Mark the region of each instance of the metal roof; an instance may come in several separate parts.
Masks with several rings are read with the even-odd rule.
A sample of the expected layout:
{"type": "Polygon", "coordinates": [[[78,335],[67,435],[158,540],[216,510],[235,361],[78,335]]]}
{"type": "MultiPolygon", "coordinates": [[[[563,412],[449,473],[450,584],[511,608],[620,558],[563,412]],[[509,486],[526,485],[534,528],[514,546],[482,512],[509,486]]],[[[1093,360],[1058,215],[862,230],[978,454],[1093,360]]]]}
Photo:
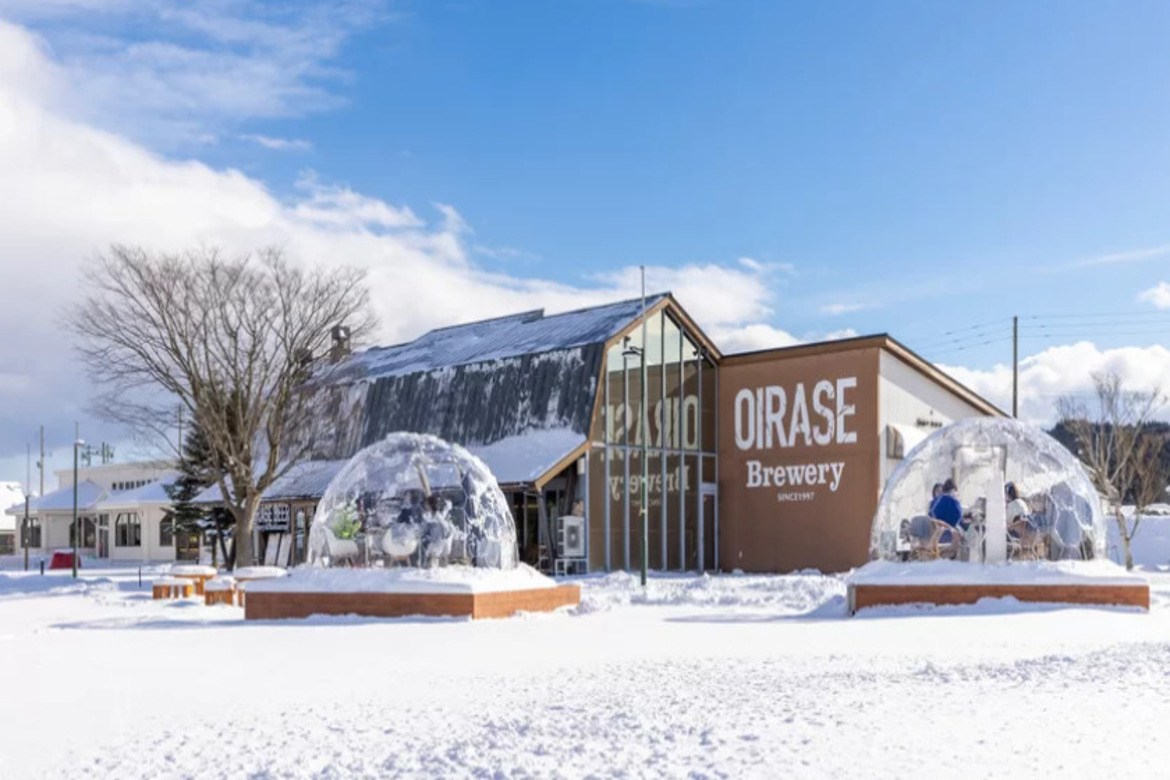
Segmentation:
{"type": "MultiPolygon", "coordinates": [[[[300,499],[317,499],[322,496],[332,480],[348,460],[318,460],[306,461],[295,465],[265,490],[261,498],[262,502],[285,501],[300,499]]],[[[218,484],[214,484],[200,491],[191,502],[198,505],[218,505],[222,503],[222,494],[218,484]]],[[[230,476],[224,476],[230,488],[230,476]]]]}
{"type": "MultiPolygon", "coordinates": [[[[543,310],[535,310],[509,316],[435,329],[409,343],[387,347],[376,347],[357,353],[337,369],[340,380],[398,376],[475,363],[567,349],[607,341],[641,315],[642,299],[624,301],[546,316],[543,310]]],[[[646,307],[650,308],[665,298],[666,293],[646,297],[646,307]]]]}
{"type": "Polygon", "coordinates": [[[295,465],[285,474],[276,480],[263,494],[262,501],[283,501],[301,499],[316,499],[321,497],[334,477],[348,461],[345,460],[328,460],[324,461],[308,461],[295,465]]]}

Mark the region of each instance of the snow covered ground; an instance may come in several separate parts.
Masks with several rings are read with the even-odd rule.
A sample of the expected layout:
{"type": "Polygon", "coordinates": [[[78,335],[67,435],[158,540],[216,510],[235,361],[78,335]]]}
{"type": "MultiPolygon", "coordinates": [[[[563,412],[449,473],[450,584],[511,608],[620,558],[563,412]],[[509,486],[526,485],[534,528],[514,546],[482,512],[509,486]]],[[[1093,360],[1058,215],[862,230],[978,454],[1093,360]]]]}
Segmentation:
{"type": "Polygon", "coordinates": [[[573,611],[500,621],[331,619],[245,624],[239,608],[151,601],[148,580],[139,588],[136,569],[86,569],[84,580],[0,572],[0,777],[648,777],[967,777],[1163,775],[1170,751],[1170,568],[1147,570],[1155,590],[1150,614],[1118,609],[1071,609],[993,601],[969,607],[871,610],[847,619],[842,579],[807,573],[786,576],[654,577],[646,593],[626,574],[582,578],[583,604],[573,611]]]}

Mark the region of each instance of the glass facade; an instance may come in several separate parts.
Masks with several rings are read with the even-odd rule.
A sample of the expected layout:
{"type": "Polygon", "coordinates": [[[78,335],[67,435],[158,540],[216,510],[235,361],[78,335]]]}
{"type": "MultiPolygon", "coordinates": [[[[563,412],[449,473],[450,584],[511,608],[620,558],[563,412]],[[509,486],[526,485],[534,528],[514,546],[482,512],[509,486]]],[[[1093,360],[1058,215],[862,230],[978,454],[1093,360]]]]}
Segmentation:
{"type": "Polygon", "coordinates": [[[660,311],[647,318],[644,338],[640,323],[608,350],[589,466],[590,499],[590,570],[641,569],[643,542],[646,538],[646,558],[650,570],[714,569],[716,559],[709,546],[715,541],[703,538],[702,526],[717,527],[715,517],[702,518],[704,504],[713,515],[715,502],[701,500],[704,490],[714,496],[714,463],[716,451],[716,365],[698,342],[668,312],[660,311]]]}

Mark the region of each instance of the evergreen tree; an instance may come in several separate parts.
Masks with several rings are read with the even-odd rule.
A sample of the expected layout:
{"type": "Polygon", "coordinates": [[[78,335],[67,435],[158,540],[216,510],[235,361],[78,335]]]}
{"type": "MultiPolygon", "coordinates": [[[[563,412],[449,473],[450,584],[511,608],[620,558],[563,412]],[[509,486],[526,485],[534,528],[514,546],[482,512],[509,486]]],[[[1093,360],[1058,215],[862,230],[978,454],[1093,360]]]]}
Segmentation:
{"type": "Polygon", "coordinates": [[[214,459],[212,448],[198,426],[192,426],[185,439],[179,465],[180,475],[168,490],[173,503],[166,515],[173,523],[174,533],[196,533],[201,534],[210,529],[214,530],[224,564],[229,567],[233,564],[227,548],[227,541],[235,521],[230,512],[221,506],[209,507],[193,503],[194,498],[205,489],[215,483],[217,474],[221,472],[214,459]]]}

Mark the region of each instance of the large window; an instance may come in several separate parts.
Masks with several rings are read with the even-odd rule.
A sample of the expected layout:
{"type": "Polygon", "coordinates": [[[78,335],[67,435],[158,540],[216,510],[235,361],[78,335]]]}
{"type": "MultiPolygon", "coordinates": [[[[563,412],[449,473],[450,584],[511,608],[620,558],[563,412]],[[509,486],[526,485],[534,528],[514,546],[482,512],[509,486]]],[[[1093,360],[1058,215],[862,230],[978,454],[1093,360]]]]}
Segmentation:
{"type": "Polygon", "coordinates": [[[141,524],[138,514],[134,512],[118,514],[115,523],[115,546],[120,547],[141,547],[141,524]]]}
{"type": "MultiPolygon", "coordinates": [[[[42,533],[39,519],[34,517],[29,517],[25,532],[26,536],[26,542],[24,546],[32,548],[40,548],[42,545],[42,533]]],[[[23,523],[23,517],[20,522],[23,523]]]]}
{"type": "MultiPolygon", "coordinates": [[[[81,528],[81,539],[78,546],[84,548],[91,548],[96,546],[96,531],[94,518],[90,517],[78,517],[78,524],[81,528]]],[[[75,528],[74,525],[71,521],[69,524],[69,543],[72,547],[74,543],[75,528]]]]}
{"type": "Polygon", "coordinates": [[[713,466],[717,448],[715,432],[717,368],[698,341],[673,317],[661,311],[648,317],[644,344],[640,324],[608,349],[604,384],[590,469],[591,493],[594,499],[590,509],[590,568],[640,568],[641,558],[643,479],[645,483],[648,562],[650,568],[676,570],[714,567],[716,561],[708,548],[707,529],[700,526],[700,489],[708,477],[702,474],[701,461],[709,457],[713,466]],[[642,462],[643,446],[646,450],[645,468],[642,462]]]}
{"type": "Polygon", "coordinates": [[[169,518],[165,518],[160,523],[160,547],[171,547],[174,543],[174,524],[173,520],[169,518]]]}

